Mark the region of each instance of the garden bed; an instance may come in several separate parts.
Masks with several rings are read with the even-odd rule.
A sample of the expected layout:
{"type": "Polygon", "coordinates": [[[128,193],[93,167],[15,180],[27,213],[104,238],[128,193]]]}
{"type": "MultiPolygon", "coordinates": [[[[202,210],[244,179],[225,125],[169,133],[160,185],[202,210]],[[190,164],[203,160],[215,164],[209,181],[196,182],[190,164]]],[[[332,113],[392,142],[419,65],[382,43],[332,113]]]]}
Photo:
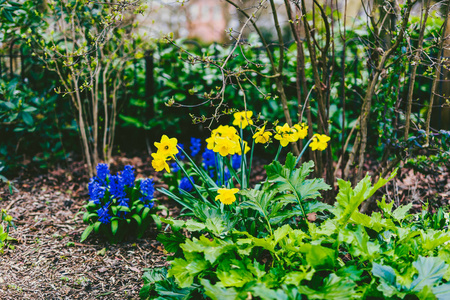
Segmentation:
{"type": "MultiPolygon", "coordinates": [[[[0,299],[139,299],[143,269],[167,266],[166,254],[161,244],[156,241],[157,230],[153,227],[148,230],[142,239],[115,245],[90,237],[84,243],[80,243],[80,236],[86,226],[81,220],[81,215],[76,216],[88,199],[86,185],[88,178],[81,163],[73,163],[65,170],[57,169],[46,174],[29,178],[23,173],[14,184],[20,191],[10,195],[5,187],[1,191],[1,208],[6,208],[14,218],[17,229],[11,231],[11,236],[17,239],[14,250],[5,249],[5,253],[0,256],[0,299]]],[[[450,184],[448,171],[444,170],[438,176],[415,174],[411,169],[402,169],[401,173],[383,192],[388,191],[392,200],[399,204],[405,204],[412,201],[417,210],[427,198],[434,207],[447,205],[450,197],[450,184]]],[[[122,157],[116,157],[112,169],[118,169],[124,165],[131,164],[136,166],[138,177],[158,177],[151,168],[149,160],[140,158],[126,159],[122,157]]],[[[175,217],[179,215],[179,209],[175,203],[157,195],[163,205],[169,207],[169,216],[175,217]]],[[[260,166],[254,172],[262,172],[260,166]]]]}

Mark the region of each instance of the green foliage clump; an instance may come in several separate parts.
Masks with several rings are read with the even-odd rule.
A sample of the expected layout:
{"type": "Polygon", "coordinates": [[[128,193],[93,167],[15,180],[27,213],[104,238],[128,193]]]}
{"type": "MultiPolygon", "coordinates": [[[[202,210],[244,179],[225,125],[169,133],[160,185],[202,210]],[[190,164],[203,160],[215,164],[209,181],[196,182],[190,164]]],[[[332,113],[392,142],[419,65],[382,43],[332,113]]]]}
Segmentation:
{"type": "Polygon", "coordinates": [[[193,210],[195,218],[187,220],[162,219],[165,223],[170,224],[173,232],[169,234],[161,234],[158,238],[171,254],[169,270],[150,270],[144,274],[144,285],[141,291],[142,299],[331,299],[401,299],[408,297],[447,299],[450,295],[450,253],[447,245],[450,240],[450,234],[446,229],[450,220],[442,210],[436,216],[425,212],[414,215],[409,214],[412,204],[393,208],[393,202],[387,204],[384,197],[378,202],[379,212],[373,212],[371,216],[359,213],[358,208],[362,202],[374,196],[378,189],[395,176],[395,172],[387,179],[380,178],[373,186],[368,175],[354,187],[348,181],[338,180],[339,192],[333,206],[316,201],[320,191],[329,188],[321,179],[307,179],[313,166],[312,161],[296,167],[296,157],[289,154],[284,165],[276,161],[266,167],[268,179],[262,184],[239,192],[244,198],[235,211],[223,213],[210,207],[203,207],[203,212],[208,218],[201,218],[199,211],[193,210]],[[243,226],[245,219],[250,219],[252,231],[243,226]],[[182,230],[190,231],[190,238],[181,234],[182,230]]]}

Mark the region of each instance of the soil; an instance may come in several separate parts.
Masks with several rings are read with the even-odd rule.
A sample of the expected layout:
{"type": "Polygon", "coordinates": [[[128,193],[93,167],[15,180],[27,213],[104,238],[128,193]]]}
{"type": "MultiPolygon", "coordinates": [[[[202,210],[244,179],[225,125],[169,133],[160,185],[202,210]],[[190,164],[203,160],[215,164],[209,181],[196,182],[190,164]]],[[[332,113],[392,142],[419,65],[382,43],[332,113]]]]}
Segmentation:
{"type": "MultiPolygon", "coordinates": [[[[141,277],[146,268],[167,266],[167,254],[160,243],[156,241],[157,230],[153,227],[148,230],[143,238],[138,240],[114,245],[92,236],[82,243],[79,242],[81,234],[86,227],[81,220],[82,215],[77,213],[83,210],[82,206],[88,202],[87,183],[89,181],[84,164],[75,162],[69,165],[67,169],[55,169],[45,174],[37,175],[22,174],[12,182],[19,191],[10,195],[6,186],[0,187],[0,208],[6,208],[13,217],[17,229],[11,229],[10,235],[17,240],[12,243],[14,249],[5,249],[5,253],[0,256],[0,299],[139,299],[139,291],[143,283],[141,277]]],[[[415,208],[419,209],[425,201],[430,201],[432,207],[449,205],[450,195],[450,178],[448,170],[442,168],[438,173],[426,175],[418,174],[410,169],[402,169],[400,174],[384,189],[390,199],[398,205],[413,202],[415,208]]],[[[157,179],[159,175],[152,170],[149,159],[133,158],[128,160],[124,156],[115,158],[111,168],[114,173],[128,163],[136,167],[137,177],[153,177],[157,179]]],[[[156,194],[161,204],[169,208],[169,216],[178,216],[180,209],[176,203],[156,194]]],[[[256,164],[255,178],[263,179],[262,167],[256,164]]]]}

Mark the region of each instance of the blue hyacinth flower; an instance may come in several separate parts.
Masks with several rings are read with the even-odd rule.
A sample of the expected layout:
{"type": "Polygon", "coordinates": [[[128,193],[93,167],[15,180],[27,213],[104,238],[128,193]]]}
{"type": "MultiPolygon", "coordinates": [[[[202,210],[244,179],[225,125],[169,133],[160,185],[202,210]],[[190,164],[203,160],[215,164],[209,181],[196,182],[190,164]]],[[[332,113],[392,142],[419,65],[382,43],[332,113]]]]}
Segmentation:
{"type": "Polygon", "coordinates": [[[104,197],[105,193],[105,187],[104,187],[94,178],[92,178],[88,185],[90,200],[91,201],[95,204],[100,204],[100,200],[104,197]]]}
{"type": "Polygon", "coordinates": [[[149,178],[145,178],[147,179],[143,179],[140,183],[140,190],[143,195],[151,199],[153,198],[154,192],[155,192],[153,179],[149,178]]]}
{"type": "Polygon", "coordinates": [[[112,217],[109,211],[109,208],[110,202],[106,203],[104,206],[97,210],[97,213],[99,217],[98,221],[99,221],[104,224],[107,224],[111,222],[111,217],[112,217]]]}
{"type": "Polygon", "coordinates": [[[129,165],[128,165],[126,166],[125,166],[123,171],[121,175],[123,180],[124,185],[130,187],[134,186],[135,176],[134,171],[135,171],[133,166],[129,165]]]}
{"type": "Polygon", "coordinates": [[[98,179],[104,183],[106,183],[107,178],[110,174],[110,172],[109,168],[107,164],[99,163],[96,168],[97,172],[97,175],[98,179]]]}
{"type": "Polygon", "coordinates": [[[201,139],[192,137],[191,140],[191,144],[190,148],[191,152],[191,157],[195,157],[201,150],[201,139]]]}
{"type": "MultiPolygon", "coordinates": [[[[184,155],[183,151],[180,150],[176,155],[177,159],[182,160],[186,159],[185,158],[185,155],[184,155]]],[[[184,144],[180,144],[180,142],[177,146],[179,147],[177,148],[180,148],[184,150],[185,148],[184,149],[184,144]]]]}
{"type": "Polygon", "coordinates": [[[204,168],[207,170],[212,167],[215,168],[216,168],[216,159],[214,151],[210,150],[211,149],[206,149],[203,153],[202,155],[204,168]]]}
{"type": "Polygon", "coordinates": [[[235,169],[236,170],[240,168],[241,164],[241,156],[237,154],[233,154],[235,155],[232,155],[231,159],[231,163],[234,170],[235,169]]]}
{"type": "Polygon", "coordinates": [[[180,169],[179,165],[175,162],[170,165],[171,169],[172,172],[175,173],[179,171],[180,169]]]}
{"type": "Polygon", "coordinates": [[[109,186],[109,190],[112,197],[118,199],[125,197],[126,195],[124,188],[125,188],[124,180],[123,180],[122,176],[118,175],[112,175],[114,176],[110,176],[109,186]]]}
{"type": "MultiPolygon", "coordinates": [[[[183,177],[180,181],[179,188],[180,190],[184,190],[188,192],[192,191],[193,187],[193,186],[190,181],[187,177],[183,177]]],[[[194,182],[193,178],[194,177],[190,176],[191,181],[194,182]]]]}

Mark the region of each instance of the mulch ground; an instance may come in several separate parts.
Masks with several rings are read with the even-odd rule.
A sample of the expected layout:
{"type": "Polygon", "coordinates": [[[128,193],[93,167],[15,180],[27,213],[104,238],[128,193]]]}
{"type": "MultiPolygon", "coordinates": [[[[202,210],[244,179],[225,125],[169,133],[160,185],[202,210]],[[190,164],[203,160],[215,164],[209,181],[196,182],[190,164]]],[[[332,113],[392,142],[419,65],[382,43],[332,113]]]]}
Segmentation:
{"type": "MultiPolygon", "coordinates": [[[[141,278],[145,268],[163,267],[167,265],[163,246],[156,240],[157,228],[150,228],[142,239],[114,245],[91,236],[81,244],[80,237],[86,226],[81,220],[82,216],[77,214],[88,200],[86,184],[89,180],[81,163],[70,165],[69,170],[58,169],[48,173],[31,178],[20,178],[13,184],[20,190],[12,195],[3,187],[0,193],[0,208],[6,208],[13,217],[17,228],[11,230],[10,235],[18,241],[13,243],[15,250],[5,249],[5,253],[0,256],[0,299],[139,299],[139,291],[142,285],[141,278]]],[[[149,168],[150,163],[137,158],[132,159],[116,158],[116,165],[111,168],[117,170],[128,163],[137,166],[138,177],[157,177],[149,168]]],[[[161,204],[169,207],[169,215],[178,214],[178,208],[166,199],[162,198],[161,204]]]]}
{"type": "MultiPolygon", "coordinates": [[[[139,299],[139,291],[143,283],[141,278],[145,268],[168,266],[163,246],[156,240],[157,228],[150,228],[142,239],[115,245],[92,237],[80,244],[80,236],[86,226],[81,220],[82,216],[77,214],[88,200],[86,184],[89,180],[81,163],[73,163],[66,169],[56,169],[44,175],[22,176],[15,179],[14,185],[20,190],[11,196],[5,187],[0,187],[0,208],[6,208],[14,218],[17,228],[10,231],[10,235],[18,241],[13,242],[14,250],[6,249],[4,254],[0,256],[0,299],[139,299]]],[[[450,178],[448,170],[443,169],[436,173],[427,175],[415,174],[411,169],[403,169],[400,175],[384,189],[392,200],[399,204],[405,204],[412,201],[416,209],[429,200],[435,207],[449,205],[450,195],[450,178]]],[[[128,163],[136,166],[138,177],[158,177],[152,170],[148,159],[116,157],[111,169],[115,172],[128,163]]],[[[160,197],[160,204],[169,207],[169,216],[177,216],[180,208],[168,199],[160,197]]],[[[258,174],[259,180],[264,177],[258,174]]]]}

